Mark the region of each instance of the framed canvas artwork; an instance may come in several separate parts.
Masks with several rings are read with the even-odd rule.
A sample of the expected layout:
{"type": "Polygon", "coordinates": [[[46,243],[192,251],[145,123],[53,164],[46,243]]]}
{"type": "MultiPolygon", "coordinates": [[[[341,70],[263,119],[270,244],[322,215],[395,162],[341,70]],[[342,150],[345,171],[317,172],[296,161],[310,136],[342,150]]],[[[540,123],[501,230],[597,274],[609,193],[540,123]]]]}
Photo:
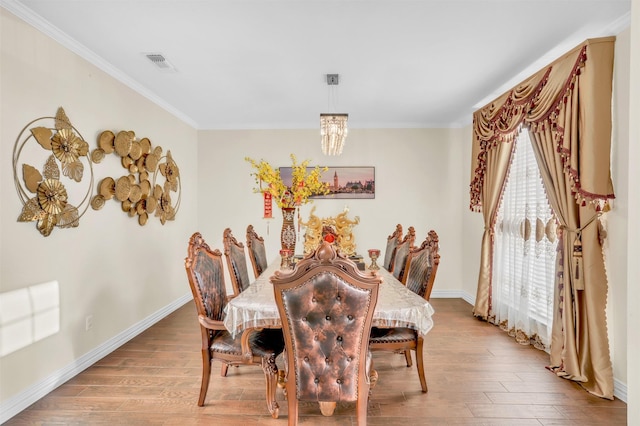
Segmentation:
{"type": "MultiPolygon", "coordinates": [[[[310,198],[321,199],[375,199],[375,167],[366,167],[328,167],[327,171],[322,173],[322,180],[328,184],[330,189],[329,194],[313,196],[310,198]]],[[[290,186],[292,181],[292,167],[279,167],[280,175],[285,185],[290,186]]]]}

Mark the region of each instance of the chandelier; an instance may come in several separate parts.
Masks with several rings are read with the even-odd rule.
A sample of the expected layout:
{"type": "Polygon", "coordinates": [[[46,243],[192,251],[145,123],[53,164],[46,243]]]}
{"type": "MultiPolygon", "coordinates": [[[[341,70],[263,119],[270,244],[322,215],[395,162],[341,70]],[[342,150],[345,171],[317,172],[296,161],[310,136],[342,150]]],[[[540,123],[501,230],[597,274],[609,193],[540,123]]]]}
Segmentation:
{"type": "Polygon", "coordinates": [[[348,132],[347,126],[348,114],[320,114],[320,126],[322,149],[324,155],[341,155],[343,148],[348,132]]]}
{"type": "MultiPolygon", "coordinates": [[[[348,132],[347,126],[348,114],[344,113],[320,113],[320,127],[322,151],[324,155],[341,155],[348,132]]],[[[339,81],[339,74],[327,74],[327,84],[329,87],[329,97],[331,100],[331,86],[337,86],[339,81]]]]}

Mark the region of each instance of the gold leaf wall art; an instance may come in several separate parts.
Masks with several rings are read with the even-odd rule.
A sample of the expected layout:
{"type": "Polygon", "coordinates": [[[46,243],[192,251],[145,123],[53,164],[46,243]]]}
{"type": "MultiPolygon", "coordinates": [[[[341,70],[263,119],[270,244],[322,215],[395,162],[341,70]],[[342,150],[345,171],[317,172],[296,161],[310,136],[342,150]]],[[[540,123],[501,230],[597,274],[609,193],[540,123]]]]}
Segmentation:
{"type": "Polygon", "coordinates": [[[149,138],[137,139],[134,131],[120,131],[116,133],[110,130],[105,130],[97,137],[97,147],[91,154],[91,159],[96,163],[103,161],[109,153],[118,157],[122,167],[128,172],[118,177],[104,177],[98,185],[97,193],[93,198],[91,204],[93,209],[98,210],[102,208],[107,200],[113,199],[121,203],[121,209],[131,217],[137,217],[139,225],[144,226],[148,221],[149,216],[155,214],[163,225],[168,221],[174,220],[180,205],[181,193],[181,188],[179,168],[169,151],[163,156],[163,149],[159,146],[153,147],[149,138]]]}
{"type": "Polygon", "coordinates": [[[17,136],[13,151],[13,163],[14,181],[18,195],[23,205],[22,210],[18,217],[18,222],[36,222],[36,227],[43,236],[49,236],[55,227],[63,228],[78,227],[80,219],[89,206],[90,196],[93,191],[93,170],[91,161],[88,157],[89,145],[71,123],[64,110],[61,106],[57,111],[55,117],[40,117],[27,124],[17,136]],[[77,191],[74,187],[81,183],[87,188],[84,194],[71,199],[69,194],[82,194],[83,190],[77,191]],[[88,167],[90,174],[85,180],[85,167],[88,167]],[[41,164],[42,170],[38,169],[37,164],[41,164]]]}
{"type": "Polygon", "coordinates": [[[36,168],[27,164],[23,164],[23,177],[26,188],[32,193],[36,193],[39,183],[43,180],[42,175],[36,168]]]}

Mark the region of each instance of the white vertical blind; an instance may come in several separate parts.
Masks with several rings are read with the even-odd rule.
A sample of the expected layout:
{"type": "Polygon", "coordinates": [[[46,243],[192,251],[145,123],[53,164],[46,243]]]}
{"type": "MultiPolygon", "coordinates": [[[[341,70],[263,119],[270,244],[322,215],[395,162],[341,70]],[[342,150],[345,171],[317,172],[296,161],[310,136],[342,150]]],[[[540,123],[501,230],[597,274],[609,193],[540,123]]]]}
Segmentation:
{"type": "Polygon", "coordinates": [[[551,337],[551,325],[553,317],[553,290],[556,256],[555,220],[544,189],[527,130],[522,130],[515,141],[516,145],[503,196],[498,212],[494,237],[493,275],[492,286],[492,321],[507,331],[521,344],[531,344],[548,351],[551,337]]]}

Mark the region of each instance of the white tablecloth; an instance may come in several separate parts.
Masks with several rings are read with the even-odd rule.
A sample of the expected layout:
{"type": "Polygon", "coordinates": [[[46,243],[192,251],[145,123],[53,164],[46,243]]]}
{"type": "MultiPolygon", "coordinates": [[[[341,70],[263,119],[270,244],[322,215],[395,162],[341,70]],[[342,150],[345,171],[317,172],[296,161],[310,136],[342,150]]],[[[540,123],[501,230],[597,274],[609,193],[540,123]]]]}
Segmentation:
{"type": "MultiPolygon", "coordinates": [[[[409,290],[389,272],[382,268],[378,272],[384,281],[380,286],[378,300],[374,314],[372,325],[379,327],[406,327],[414,329],[424,336],[433,326],[432,316],[434,311],[431,305],[421,297],[409,290]]],[[[276,260],[246,289],[236,297],[230,300],[225,309],[224,325],[234,336],[248,328],[281,328],[281,323],[273,292],[273,287],[269,280],[280,265],[280,259],[276,260]]]]}

